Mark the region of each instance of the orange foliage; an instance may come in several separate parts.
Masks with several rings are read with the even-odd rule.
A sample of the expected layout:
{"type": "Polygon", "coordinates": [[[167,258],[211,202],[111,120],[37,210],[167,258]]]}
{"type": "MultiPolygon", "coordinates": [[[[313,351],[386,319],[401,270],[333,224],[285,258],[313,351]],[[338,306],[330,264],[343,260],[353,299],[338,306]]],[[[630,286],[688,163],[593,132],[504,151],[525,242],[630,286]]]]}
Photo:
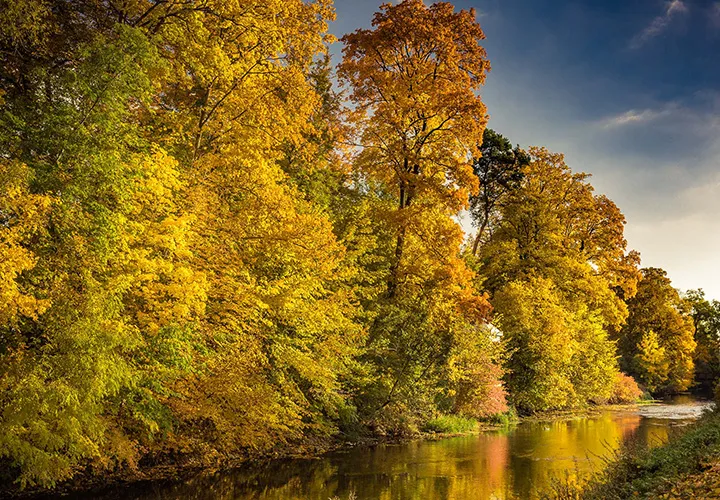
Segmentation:
{"type": "Polygon", "coordinates": [[[614,383],[612,395],[609,402],[614,404],[627,403],[633,403],[639,400],[643,393],[634,378],[621,372],[618,372],[614,383]]]}

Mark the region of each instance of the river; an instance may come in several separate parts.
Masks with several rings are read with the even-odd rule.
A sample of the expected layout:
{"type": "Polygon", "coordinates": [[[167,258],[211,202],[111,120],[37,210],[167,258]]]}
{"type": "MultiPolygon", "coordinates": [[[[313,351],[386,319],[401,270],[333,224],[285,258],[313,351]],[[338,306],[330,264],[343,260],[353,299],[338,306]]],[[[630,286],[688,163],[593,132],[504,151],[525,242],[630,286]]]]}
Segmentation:
{"type": "Polygon", "coordinates": [[[685,425],[698,417],[709,404],[685,395],[663,403],[628,409],[605,410],[595,415],[554,421],[526,421],[510,428],[485,432],[475,435],[428,441],[417,441],[404,444],[361,447],[331,454],[318,459],[281,461],[256,471],[234,470],[205,475],[180,483],[153,483],[115,491],[99,498],[116,498],[148,500],[193,499],[197,500],[294,499],[312,500],[347,499],[491,499],[532,498],[552,481],[567,477],[582,480],[602,468],[622,442],[631,440],[642,446],[654,446],[665,442],[676,427],[685,425]]]}

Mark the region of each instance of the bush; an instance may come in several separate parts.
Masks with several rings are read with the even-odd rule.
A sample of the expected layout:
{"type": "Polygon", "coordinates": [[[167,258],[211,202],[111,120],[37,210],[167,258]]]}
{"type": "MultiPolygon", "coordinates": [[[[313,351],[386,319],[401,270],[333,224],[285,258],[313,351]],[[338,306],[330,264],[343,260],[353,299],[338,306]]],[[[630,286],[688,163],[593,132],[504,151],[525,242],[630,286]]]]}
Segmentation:
{"type": "Polygon", "coordinates": [[[427,422],[423,427],[423,431],[437,433],[462,433],[476,431],[478,428],[478,421],[473,419],[452,415],[443,415],[427,422]]]}
{"type": "Polygon", "coordinates": [[[509,409],[506,398],[507,394],[502,381],[503,372],[499,365],[488,359],[478,359],[458,384],[457,393],[453,412],[477,419],[486,419],[505,412],[509,409]]]}
{"type": "Polygon", "coordinates": [[[485,420],[488,422],[499,425],[506,426],[519,422],[519,417],[514,407],[510,407],[507,411],[500,413],[494,415],[485,420]]]}
{"type": "Polygon", "coordinates": [[[634,403],[641,399],[643,392],[638,385],[634,378],[623,373],[619,372],[616,375],[612,393],[609,402],[614,404],[625,403],[634,403]]]}

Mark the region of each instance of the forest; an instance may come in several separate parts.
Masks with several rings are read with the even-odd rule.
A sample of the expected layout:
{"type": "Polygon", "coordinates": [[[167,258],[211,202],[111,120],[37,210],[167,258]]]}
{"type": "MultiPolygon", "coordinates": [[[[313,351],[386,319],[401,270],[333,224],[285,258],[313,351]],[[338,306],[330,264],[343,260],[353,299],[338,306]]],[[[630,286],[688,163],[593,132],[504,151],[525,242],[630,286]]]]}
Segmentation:
{"type": "Polygon", "coordinates": [[[563,154],[540,146],[521,147],[488,126],[490,114],[480,95],[490,67],[475,11],[411,0],[381,6],[370,26],[335,40],[327,29],[335,14],[330,0],[1,0],[0,9],[0,479],[24,487],[50,487],[89,471],[135,470],[151,463],[205,464],[316,449],[333,440],[352,441],[364,436],[411,436],[442,415],[481,420],[621,402],[697,389],[712,391],[720,375],[720,304],[697,290],[679,293],[661,268],[645,268],[624,239],[625,216],[612,200],[594,191],[588,174],[566,164],[563,154]],[[337,66],[328,53],[333,42],[343,46],[337,66]],[[475,232],[466,235],[458,221],[470,217],[475,232]]]}

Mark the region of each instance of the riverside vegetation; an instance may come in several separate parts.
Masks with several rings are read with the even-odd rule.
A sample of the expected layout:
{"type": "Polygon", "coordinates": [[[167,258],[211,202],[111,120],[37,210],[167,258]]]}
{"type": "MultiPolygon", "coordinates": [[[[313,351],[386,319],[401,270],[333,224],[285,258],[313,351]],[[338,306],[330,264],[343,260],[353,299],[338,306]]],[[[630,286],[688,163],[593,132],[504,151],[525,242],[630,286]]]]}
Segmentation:
{"type": "Polygon", "coordinates": [[[611,200],[594,192],[587,174],[570,169],[562,155],[542,147],[520,148],[487,127],[488,113],[479,94],[490,67],[474,12],[413,0],[383,5],[369,28],[344,36],[342,60],[335,71],[328,56],[328,22],[335,17],[330,0],[126,0],[1,0],[0,9],[0,469],[7,488],[50,487],[79,476],[138,470],[156,464],[215,466],[233,460],[322,449],[329,442],[371,436],[410,436],[420,429],[463,430],[478,420],[638,399],[642,388],[654,394],[686,391],[697,380],[710,388],[718,377],[718,306],[696,291],[682,298],[661,269],[640,269],[640,255],[626,248],[623,214],[611,200]],[[467,241],[455,218],[467,209],[476,231],[467,241]]]}

